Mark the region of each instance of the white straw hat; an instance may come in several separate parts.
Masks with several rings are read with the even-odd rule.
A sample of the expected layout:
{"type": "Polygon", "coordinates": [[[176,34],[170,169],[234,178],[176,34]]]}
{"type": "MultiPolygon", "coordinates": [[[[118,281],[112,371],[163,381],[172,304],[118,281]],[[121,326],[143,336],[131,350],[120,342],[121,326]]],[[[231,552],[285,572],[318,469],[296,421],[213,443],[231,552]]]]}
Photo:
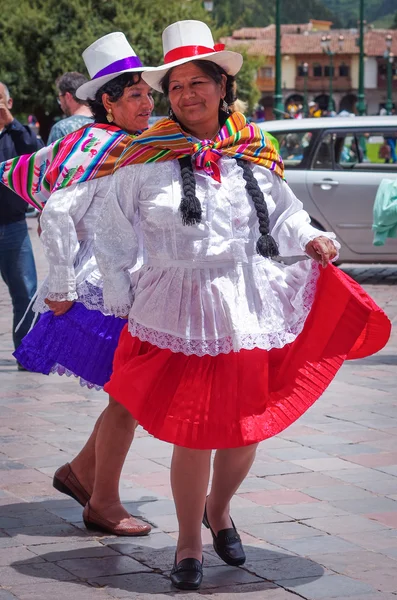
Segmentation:
{"type": "Polygon", "coordinates": [[[151,67],[144,67],[138,57],[122,32],[114,32],[100,38],[93,43],[83,52],[82,56],[90,76],[92,80],[85,83],[77,89],[76,96],[83,100],[94,99],[96,93],[101,86],[118,76],[124,73],[135,72],[141,72],[151,67]]]}
{"type": "Polygon", "coordinates": [[[224,50],[224,44],[215,44],[213,38],[211,31],[207,25],[200,21],[190,20],[176,22],[165,29],[162,36],[164,57],[164,65],[146,72],[141,77],[153,88],[158,91],[162,91],[160,82],[167,72],[174,67],[191,61],[203,59],[208,60],[217,64],[223,68],[228,75],[236,75],[241,68],[243,61],[242,55],[238,53],[224,50]]]}

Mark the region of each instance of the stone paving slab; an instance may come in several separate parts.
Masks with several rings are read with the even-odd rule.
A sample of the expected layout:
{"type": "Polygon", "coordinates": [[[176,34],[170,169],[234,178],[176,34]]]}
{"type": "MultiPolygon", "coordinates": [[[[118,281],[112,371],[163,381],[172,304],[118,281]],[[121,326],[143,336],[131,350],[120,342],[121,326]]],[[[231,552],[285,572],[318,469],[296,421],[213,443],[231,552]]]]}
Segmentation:
{"type": "MultiPolygon", "coordinates": [[[[300,420],[278,436],[261,444],[256,462],[232,504],[232,513],[246,548],[248,562],[241,568],[229,568],[214,554],[209,531],[203,530],[205,569],[204,585],[199,593],[180,593],[172,589],[168,577],[175,551],[177,526],[169,482],[170,446],[152,438],[139,429],[125,466],[121,483],[122,498],[132,514],[145,518],[154,525],[152,534],[144,538],[119,538],[85,530],[79,505],[52,488],[53,470],[73,457],[83,445],[106,402],[105,394],[81,388],[74,379],[17,372],[12,355],[10,302],[4,284],[0,282],[0,600],[165,600],[176,597],[180,600],[336,600],[397,600],[397,379],[397,336],[394,331],[389,345],[376,356],[345,364],[325,394],[300,420]]],[[[397,265],[369,266],[350,265],[342,267],[365,286],[397,325],[397,265]]],[[[46,267],[37,236],[31,231],[40,277],[44,276],[46,267]]]]}

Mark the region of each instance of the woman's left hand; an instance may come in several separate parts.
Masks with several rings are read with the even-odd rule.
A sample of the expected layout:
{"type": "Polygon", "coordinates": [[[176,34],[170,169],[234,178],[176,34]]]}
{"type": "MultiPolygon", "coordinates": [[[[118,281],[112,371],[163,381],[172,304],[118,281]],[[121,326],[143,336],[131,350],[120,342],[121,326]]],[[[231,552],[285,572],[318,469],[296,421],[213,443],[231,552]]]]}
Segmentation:
{"type": "Polygon", "coordinates": [[[332,241],[328,238],[324,236],[319,236],[310,241],[305,247],[305,251],[308,256],[321,264],[324,269],[327,266],[329,262],[337,256],[337,250],[335,246],[332,241]]]}
{"type": "Polygon", "coordinates": [[[64,314],[73,306],[74,302],[75,301],[54,301],[47,298],[44,301],[51,311],[53,312],[54,316],[60,316],[64,314]]]}

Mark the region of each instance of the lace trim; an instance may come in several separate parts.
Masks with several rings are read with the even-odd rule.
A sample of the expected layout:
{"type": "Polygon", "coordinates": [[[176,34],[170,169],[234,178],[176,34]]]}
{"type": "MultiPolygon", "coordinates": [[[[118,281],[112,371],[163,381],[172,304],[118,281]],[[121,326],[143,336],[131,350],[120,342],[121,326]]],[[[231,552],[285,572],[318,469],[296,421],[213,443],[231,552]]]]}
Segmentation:
{"type": "Polygon", "coordinates": [[[103,291],[102,287],[94,285],[88,281],[83,281],[81,284],[77,285],[78,301],[82,303],[87,309],[92,310],[97,310],[106,315],[111,313],[105,309],[103,299],[103,291]]]}
{"type": "Polygon", "coordinates": [[[128,315],[131,309],[131,305],[129,305],[125,304],[125,305],[114,307],[111,305],[108,309],[108,313],[115,316],[115,317],[122,318],[128,318],[128,315]]]}
{"type": "Polygon", "coordinates": [[[48,292],[46,296],[49,300],[54,301],[73,301],[78,299],[78,295],[77,292],[60,293],[56,293],[48,292]]]}
{"type": "Polygon", "coordinates": [[[175,353],[182,353],[186,355],[193,355],[202,356],[206,355],[215,356],[219,354],[225,354],[243,349],[251,350],[255,348],[259,348],[265,350],[269,350],[273,348],[281,348],[294,341],[303,328],[305,319],[301,319],[297,324],[288,331],[268,334],[263,333],[259,334],[251,334],[228,336],[220,339],[208,340],[193,340],[181,338],[173,335],[148,328],[130,319],[129,322],[129,330],[132,336],[137,337],[142,341],[148,342],[162,349],[168,349],[175,353]]]}
{"type": "Polygon", "coordinates": [[[183,338],[147,327],[137,322],[130,316],[129,321],[129,331],[131,335],[158,347],[162,349],[168,349],[176,353],[182,353],[186,355],[193,355],[202,356],[206,355],[215,356],[219,354],[225,354],[243,349],[251,350],[255,348],[266,350],[274,348],[281,348],[295,340],[302,330],[313,303],[316,291],[319,272],[319,266],[313,263],[312,268],[312,275],[306,285],[302,297],[302,312],[298,320],[285,330],[277,332],[251,334],[238,333],[218,339],[206,340],[198,340],[183,338]]]}
{"type": "Polygon", "coordinates": [[[89,382],[82,378],[77,375],[68,369],[57,363],[51,368],[51,373],[61,375],[59,376],[65,375],[68,377],[72,377],[79,378],[79,382],[81,387],[86,387],[89,389],[94,389],[100,392],[103,388],[102,386],[89,382]]]}
{"type": "MultiPolygon", "coordinates": [[[[43,313],[49,310],[48,306],[44,302],[45,298],[48,298],[52,300],[75,300],[82,303],[88,310],[97,310],[106,315],[112,314],[111,312],[105,309],[103,299],[103,292],[102,288],[87,281],[84,281],[76,286],[76,292],[66,294],[50,293],[49,294],[47,282],[44,282],[39,290],[38,295],[33,307],[34,312],[43,313]]],[[[128,314],[128,312],[123,314],[128,314]]]]}

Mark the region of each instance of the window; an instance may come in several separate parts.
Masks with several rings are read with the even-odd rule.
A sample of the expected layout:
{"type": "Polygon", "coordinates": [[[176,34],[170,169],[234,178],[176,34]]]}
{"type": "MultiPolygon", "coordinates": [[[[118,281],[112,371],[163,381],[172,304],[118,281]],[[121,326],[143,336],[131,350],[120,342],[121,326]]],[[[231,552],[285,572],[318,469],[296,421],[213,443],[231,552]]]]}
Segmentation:
{"type": "Polygon", "coordinates": [[[272,135],[278,139],[279,143],[279,152],[287,168],[299,168],[303,160],[307,155],[313,132],[301,130],[300,131],[280,132],[272,132],[272,135]]]}
{"type": "Polygon", "coordinates": [[[317,63],[316,62],[313,66],[313,76],[316,77],[322,77],[323,73],[323,69],[321,65],[317,63]]]}
{"type": "Polygon", "coordinates": [[[358,141],[354,133],[347,133],[342,131],[327,134],[321,141],[316,153],[313,164],[313,169],[326,170],[343,170],[353,168],[356,163],[360,162],[362,154],[358,141]]]}
{"type": "Polygon", "coordinates": [[[335,69],[332,65],[332,68],[330,65],[326,65],[324,68],[324,76],[326,77],[330,77],[330,76],[334,77],[335,75],[335,69]],[[331,74],[332,72],[332,76],[331,74]]]}
{"type": "Polygon", "coordinates": [[[334,145],[335,143],[335,162],[343,168],[350,168],[352,164],[360,162],[361,151],[356,138],[353,133],[352,135],[342,133],[335,135],[334,145]]]}
{"type": "Polygon", "coordinates": [[[397,131],[391,127],[380,131],[353,130],[348,132],[344,131],[338,131],[330,133],[323,137],[318,147],[311,168],[319,170],[359,170],[370,171],[385,170],[397,173],[397,131]]]}
{"type": "MultiPolygon", "coordinates": [[[[365,163],[368,168],[378,168],[383,164],[387,164],[394,165],[397,172],[397,133],[395,128],[391,127],[382,131],[359,132],[355,133],[361,150],[360,162],[365,163]]],[[[365,168],[363,164],[361,168],[365,168]]]]}
{"type": "MultiPolygon", "coordinates": [[[[297,71],[297,76],[300,77],[304,77],[305,75],[305,70],[303,64],[303,63],[299,65],[298,64],[297,71]]],[[[309,69],[308,69],[306,74],[308,75],[309,73],[309,69]]]]}
{"type": "Polygon", "coordinates": [[[263,67],[259,69],[259,76],[262,78],[269,79],[273,77],[273,68],[271,67],[263,67]]]}
{"type": "Polygon", "coordinates": [[[333,168],[333,154],[334,150],[333,139],[333,134],[327,134],[320,142],[315,155],[313,163],[313,168],[321,170],[329,170],[333,168]]]}
{"type": "Polygon", "coordinates": [[[350,67],[344,63],[342,63],[339,67],[339,76],[342,77],[349,77],[350,75],[350,67]]]}

